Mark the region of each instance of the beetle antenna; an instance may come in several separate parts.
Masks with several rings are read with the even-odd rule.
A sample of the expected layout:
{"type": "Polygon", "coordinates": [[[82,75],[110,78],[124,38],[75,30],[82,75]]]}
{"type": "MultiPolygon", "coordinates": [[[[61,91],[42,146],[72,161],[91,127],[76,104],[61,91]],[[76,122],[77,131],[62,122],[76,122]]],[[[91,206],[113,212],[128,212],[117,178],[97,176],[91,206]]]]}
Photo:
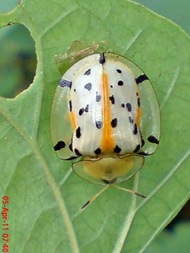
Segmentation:
{"type": "Polygon", "coordinates": [[[124,188],[114,184],[109,184],[107,185],[97,193],[90,198],[81,208],[82,209],[86,208],[89,204],[90,204],[100,195],[110,186],[116,188],[116,189],[131,193],[132,194],[142,198],[146,198],[146,196],[133,190],[124,188]]]}
{"type": "Polygon", "coordinates": [[[135,195],[142,198],[146,198],[146,196],[137,192],[133,190],[124,188],[114,184],[111,185],[111,186],[117,189],[125,191],[135,195]]]}
{"type": "Polygon", "coordinates": [[[100,195],[111,185],[107,185],[97,193],[90,198],[81,208],[82,209],[86,207],[90,204],[100,195]]]}

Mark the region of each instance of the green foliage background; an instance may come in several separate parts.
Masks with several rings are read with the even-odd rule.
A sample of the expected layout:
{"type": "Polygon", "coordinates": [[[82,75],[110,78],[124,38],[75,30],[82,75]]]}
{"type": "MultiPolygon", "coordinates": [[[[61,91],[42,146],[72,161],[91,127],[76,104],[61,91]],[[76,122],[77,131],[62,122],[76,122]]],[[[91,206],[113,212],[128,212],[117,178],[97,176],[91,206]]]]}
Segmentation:
{"type": "Polygon", "coordinates": [[[189,18],[189,14],[190,2],[187,0],[180,0],[182,1],[174,0],[166,0],[168,1],[162,0],[157,1],[155,0],[137,0],[135,1],[144,5],[154,11],[170,19],[179,25],[189,34],[190,34],[189,18]]]}
{"type": "Polygon", "coordinates": [[[190,194],[189,177],[190,170],[189,165],[189,131],[190,119],[188,115],[189,101],[189,79],[190,47],[189,38],[178,26],[135,3],[122,0],[99,0],[91,2],[86,0],[64,1],[51,1],[23,0],[14,11],[6,15],[0,15],[0,25],[4,26],[11,22],[22,24],[28,28],[35,42],[38,63],[34,82],[29,88],[14,99],[0,98],[0,196],[7,195],[10,200],[8,217],[10,226],[10,249],[15,252],[83,252],[87,253],[98,252],[142,252],[152,240],[176,214],[188,198],[190,194]],[[70,169],[70,164],[59,160],[53,151],[49,126],[49,120],[52,100],[56,85],[60,78],[60,74],[55,61],[55,55],[63,54],[75,39],[85,46],[94,43],[101,46],[103,41],[108,44],[108,50],[125,56],[141,67],[151,80],[160,103],[162,123],[162,133],[160,147],[153,156],[147,158],[144,166],[139,175],[121,185],[125,188],[136,188],[148,197],[144,200],[112,189],[108,190],[89,207],[81,211],[80,206],[92,195],[102,188],[84,181],[72,173],[70,169]]]}

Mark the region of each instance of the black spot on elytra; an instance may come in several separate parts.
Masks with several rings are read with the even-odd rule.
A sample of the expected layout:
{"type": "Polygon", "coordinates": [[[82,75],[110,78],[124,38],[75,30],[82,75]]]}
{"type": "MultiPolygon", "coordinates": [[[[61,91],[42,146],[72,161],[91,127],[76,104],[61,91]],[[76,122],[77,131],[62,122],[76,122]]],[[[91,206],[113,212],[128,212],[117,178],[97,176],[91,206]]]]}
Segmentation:
{"type": "Polygon", "coordinates": [[[85,71],[84,75],[90,75],[91,73],[91,69],[89,69],[85,71]]]}
{"type": "Polygon", "coordinates": [[[101,129],[102,125],[102,121],[96,121],[95,124],[98,129],[101,129]]]}
{"type": "Polygon", "coordinates": [[[140,98],[138,96],[137,103],[138,107],[140,107],[140,98]]]}
{"type": "Polygon", "coordinates": [[[155,136],[151,135],[148,137],[148,140],[150,143],[159,144],[159,141],[155,136]]]}
{"type": "Polygon", "coordinates": [[[147,76],[144,74],[141,75],[135,79],[137,84],[139,84],[146,80],[149,80],[147,76]]]}
{"type": "Polygon", "coordinates": [[[132,107],[130,103],[127,103],[126,106],[127,109],[130,113],[132,111],[132,107]]]}
{"type": "Polygon", "coordinates": [[[73,135],[72,135],[70,145],[69,143],[69,148],[73,153],[73,135]]]}
{"type": "Polygon", "coordinates": [[[117,144],[114,149],[115,154],[116,153],[120,153],[121,151],[121,149],[117,144]]]}
{"type": "Polygon", "coordinates": [[[88,103],[84,109],[85,112],[89,112],[89,105],[88,103]]]}
{"type": "Polygon", "coordinates": [[[72,101],[70,99],[69,104],[69,110],[71,113],[72,109],[72,101]]]}
{"type": "Polygon", "coordinates": [[[118,86],[123,86],[124,82],[121,80],[118,81],[118,86]]]}
{"type": "Polygon", "coordinates": [[[134,121],[129,115],[129,121],[130,123],[134,123],[134,121]]]}
{"type": "Polygon", "coordinates": [[[119,73],[122,73],[122,70],[121,69],[117,69],[115,70],[119,73]]]}
{"type": "Polygon", "coordinates": [[[69,148],[72,152],[73,151],[72,142],[69,144],[69,148]]]}
{"type": "Polygon", "coordinates": [[[140,150],[140,145],[138,144],[133,152],[136,153],[140,150]]]}
{"type": "Polygon", "coordinates": [[[71,88],[72,84],[72,82],[64,79],[62,79],[59,81],[59,85],[62,87],[66,87],[71,88]]]}
{"type": "Polygon", "coordinates": [[[91,90],[92,86],[92,84],[90,83],[86,83],[88,84],[84,84],[86,85],[83,87],[89,91],[91,90]]]}
{"type": "Polygon", "coordinates": [[[99,154],[101,153],[101,150],[102,149],[98,148],[93,152],[98,155],[99,154]]]}
{"type": "Polygon", "coordinates": [[[79,138],[81,137],[81,128],[79,126],[76,130],[76,137],[79,138]]]}
{"type": "Polygon", "coordinates": [[[57,151],[63,149],[66,145],[64,141],[58,141],[54,147],[54,150],[57,151]]]}
{"type": "Polygon", "coordinates": [[[115,128],[117,125],[117,118],[113,118],[115,119],[112,119],[111,124],[112,128],[115,128]]]}
{"type": "Polygon", "coordinates": [[[137,125],[135,124],[134,123],[133,134],[136,135],[138,131],[137,130],[137,125]]]}
{"type": "Polygon", "coordinates": [[[83,115],[84,112],[88,112],[89,110],[89,106],[88,103],[84,109],[83,107],[79,109],[79,113],[78,111],[79,116],[83,115]]]}
{"type": "Polygon", "coordinates": [[[79,112],[78,113],[80,117],[84,112],[84,108],[80,108],[79,112]]]}
{"type": "Polygon", "coordinates": [[[115,104],[115,99],[114,95],[113,95],[109,97],[109,99],[111,102],[111,104],[115,104]]]}
{"type": "Polygon", "coordinates": [[[79,151],[79,150],[75,148],[74,151],[77,156],[82,156],[82,155],[79,151]]]}
{"type": "Polygon", "coordinates": [[[97,91],[96,93],[96,102],[100,102],[101,98],[101,96],[97,91]]]}

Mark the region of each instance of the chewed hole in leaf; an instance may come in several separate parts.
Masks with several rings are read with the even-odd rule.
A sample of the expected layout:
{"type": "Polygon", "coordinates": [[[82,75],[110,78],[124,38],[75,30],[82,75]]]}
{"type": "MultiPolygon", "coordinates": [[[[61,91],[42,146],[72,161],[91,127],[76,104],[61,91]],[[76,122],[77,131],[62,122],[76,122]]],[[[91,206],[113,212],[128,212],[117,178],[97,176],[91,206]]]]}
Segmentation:
{"type": "Polygon", "coordinates": [[[7,1],[1,1],[0,8],[0,12],[5,13],[11,11],[19,4],[21,0],[11,0],[7,1]]]}
{"type": "Polygon", "coordinates": [[[0,96],[8,98],[13,98],[23,91],[23,90],[27,89],[34,79],[37,60],[36,61],[35,46],[34,42],[27,28],[19,24],[10,26],[4,27],[0,29],[0,42],[1,46],[0,61],[0,78],[1,82],[0,87],[0,96]]]}
{"type": "Polygon", "coordinates": [[[1,1],[0,8],[0,12],[4,13],[12,11],[20,2],[20,0],[11,0],[7,1],[1,1]]]}

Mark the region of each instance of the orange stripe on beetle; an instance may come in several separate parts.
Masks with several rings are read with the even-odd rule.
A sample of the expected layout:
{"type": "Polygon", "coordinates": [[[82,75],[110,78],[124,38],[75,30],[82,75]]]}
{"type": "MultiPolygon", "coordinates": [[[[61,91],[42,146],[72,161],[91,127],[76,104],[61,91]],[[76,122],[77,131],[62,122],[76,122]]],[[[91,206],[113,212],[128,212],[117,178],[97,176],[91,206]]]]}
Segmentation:
{"type": "Polygon", "coordinates": [[[114,141],[112,136],[111,117],[110,102],[109,98],[108,81],[108,77],[106,73],[104,73],[102,74],[101,83],[102,101],[102,110],[103,126],[102,131],[101,148],[102,152],[112,152],[114,147],[114,141]]]}
{"type": "Polygon", "coordinates": [[[141,109],[139,108],[138,108],[136,113],[136,117],[135,121],[138,127],[140,126],[141,113],[141,109]]]}
{"type": "Polygon", "coordinates": [[[71,111],[69,114],[72,127],[73,130],[77,129],[76,128],[76,121],[74,113],[71,111]]]}

